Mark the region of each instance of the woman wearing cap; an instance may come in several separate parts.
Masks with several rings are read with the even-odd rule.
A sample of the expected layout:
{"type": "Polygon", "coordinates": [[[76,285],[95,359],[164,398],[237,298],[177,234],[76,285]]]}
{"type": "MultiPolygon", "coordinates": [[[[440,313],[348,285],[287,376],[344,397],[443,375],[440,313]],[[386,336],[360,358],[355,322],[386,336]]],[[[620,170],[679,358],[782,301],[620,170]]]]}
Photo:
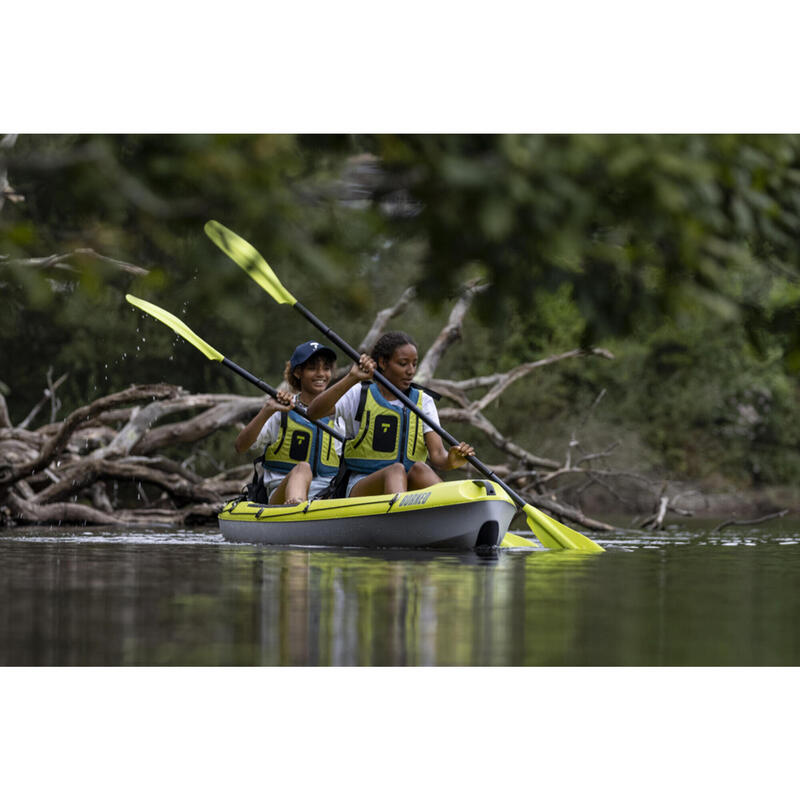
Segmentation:
{"type": "MultiPolygon", "coordinates": [[[[279,391],[277,399],[269,398],[259,412],[238,435],[235,444],[236,452],[243,453],[250,447],[263,448],[262,464],[264,468],[263,480],[269,504],[296,504],[324,490],[338,471],[341,446],[337,440],[293,411],[295,404],[305,408],[326,388],[330,380],[336,356],[334,351],[311,340],[297,346],[285,369],[284,378],[296,394],[279,391]]],[[[325,424],[330,424],[331,409],[326,413],[322,413],[318,419],[325,424]]]]}
{"type": "Polygon", "coordinates": [[[440,436],[382,385],[371,381],[373,372],[376,368],[430,418],[438,424],[438,414],[433,399],[424,389],[412,383],[418,361],[416,344],[408,334],[397,331],[386,333],[378,339],[370,356],[363,354],[345,377],[315,397],[307,410],[311,419],[318,419],[335,406],[337,416],[344,422],[347,439],[342,454],[349,474],[344,496],[359,496],[394,493],[425,488],[442,480],[426,460],[437,470],[451,470],[464,466],[467,456],[474,455],[474,449],[464,441],[446,450],[440,436]]]}

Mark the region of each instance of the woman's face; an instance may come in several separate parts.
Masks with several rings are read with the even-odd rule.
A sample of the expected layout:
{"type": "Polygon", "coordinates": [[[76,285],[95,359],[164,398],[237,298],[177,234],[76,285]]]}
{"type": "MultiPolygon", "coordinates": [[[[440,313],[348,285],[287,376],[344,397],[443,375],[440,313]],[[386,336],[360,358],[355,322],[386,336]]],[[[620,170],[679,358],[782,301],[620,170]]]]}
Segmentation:
{"type": "Polygon", "coordinates": [[[418,361],[417,348],[411,344],[405,344],[396,348],[388,359],[383,357],[378,361],[384,376],[396,386],[404,391],[409,388],[417,369],[418,361]]]}
{"type": "Polygon", "coordinates": [[[323,358],[319,357],[311,360],[295,368],[294,373],[300,382],[302,392],[309,395],[314,396],[318,395],[327,387],[332,375],[333,364],[326,362],[323,358]]]}

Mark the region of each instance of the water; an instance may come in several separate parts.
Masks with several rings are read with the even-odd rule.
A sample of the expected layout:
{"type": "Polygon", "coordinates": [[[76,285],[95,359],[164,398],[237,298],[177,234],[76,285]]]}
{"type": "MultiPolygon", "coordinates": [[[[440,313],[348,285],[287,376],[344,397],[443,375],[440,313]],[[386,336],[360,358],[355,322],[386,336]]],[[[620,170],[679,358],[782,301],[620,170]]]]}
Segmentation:
{"type": "Polygon", "coordinates": [[[492,554],[275,548],[227,544],[216,529],[172,530],[114,530],[63,528],[7,529],[0,531],[0,665],[210,665],[677,666],[800,665],[800,525],[784,518],[757,529],[733,528],[710,534],[713,523],[699,523],[651,535],[624,533],[595,537],[608,551],[602,554],[497,550],[492,554]]]}

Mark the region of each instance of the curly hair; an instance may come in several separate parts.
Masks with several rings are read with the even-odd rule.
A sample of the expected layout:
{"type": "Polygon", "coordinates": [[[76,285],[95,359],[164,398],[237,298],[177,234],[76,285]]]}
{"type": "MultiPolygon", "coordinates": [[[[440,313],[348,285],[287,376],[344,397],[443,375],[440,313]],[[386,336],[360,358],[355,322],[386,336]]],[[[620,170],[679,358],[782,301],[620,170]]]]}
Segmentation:
{"type": "MultiPolygon", "coordinates": [[[[335,356],[331,356],[325,352],[314,355],[298,367],[302,368],[309,367],[315,367],[319,361],[332,368],[336,360],[335,356]]],[[[291,362],[287,360],[284,371],[284,379],[295,392],[301,391],[301,384],[299,378],[293,374],[293,370],[291,366],[291,362]]]]}
{"type": "Polygon", "coordinates": [[[411,336],[404,332],[400,331],[390,331],[383,334],[377,341],[372,349],[371,356],[378,366],[380,363],[380,357],[389,360],[396,349],[404,345],[409,344],[417,348],[417,344],[411,336]]]}

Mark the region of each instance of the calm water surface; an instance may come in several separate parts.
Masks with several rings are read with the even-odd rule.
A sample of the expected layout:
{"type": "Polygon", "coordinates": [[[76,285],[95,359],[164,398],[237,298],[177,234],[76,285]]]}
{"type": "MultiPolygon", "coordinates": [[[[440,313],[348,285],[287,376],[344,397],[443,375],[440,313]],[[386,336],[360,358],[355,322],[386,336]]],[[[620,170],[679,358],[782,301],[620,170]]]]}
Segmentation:
{"type": "Polygon", "coordinates": [[[598,555],[524,550],[458,554],[440,552],[337,550],[251,546],[226,543],[216,529],[128,530],[36,528],[0,530],[0,665],[470,665],[491,666],[800,665],[800,523],[791,519],[767,523],[761,529],[731,528],[712,535],[713,523],[697,523],[648,536],[621,532],[596,538],[608,551],[598,555]]]}

